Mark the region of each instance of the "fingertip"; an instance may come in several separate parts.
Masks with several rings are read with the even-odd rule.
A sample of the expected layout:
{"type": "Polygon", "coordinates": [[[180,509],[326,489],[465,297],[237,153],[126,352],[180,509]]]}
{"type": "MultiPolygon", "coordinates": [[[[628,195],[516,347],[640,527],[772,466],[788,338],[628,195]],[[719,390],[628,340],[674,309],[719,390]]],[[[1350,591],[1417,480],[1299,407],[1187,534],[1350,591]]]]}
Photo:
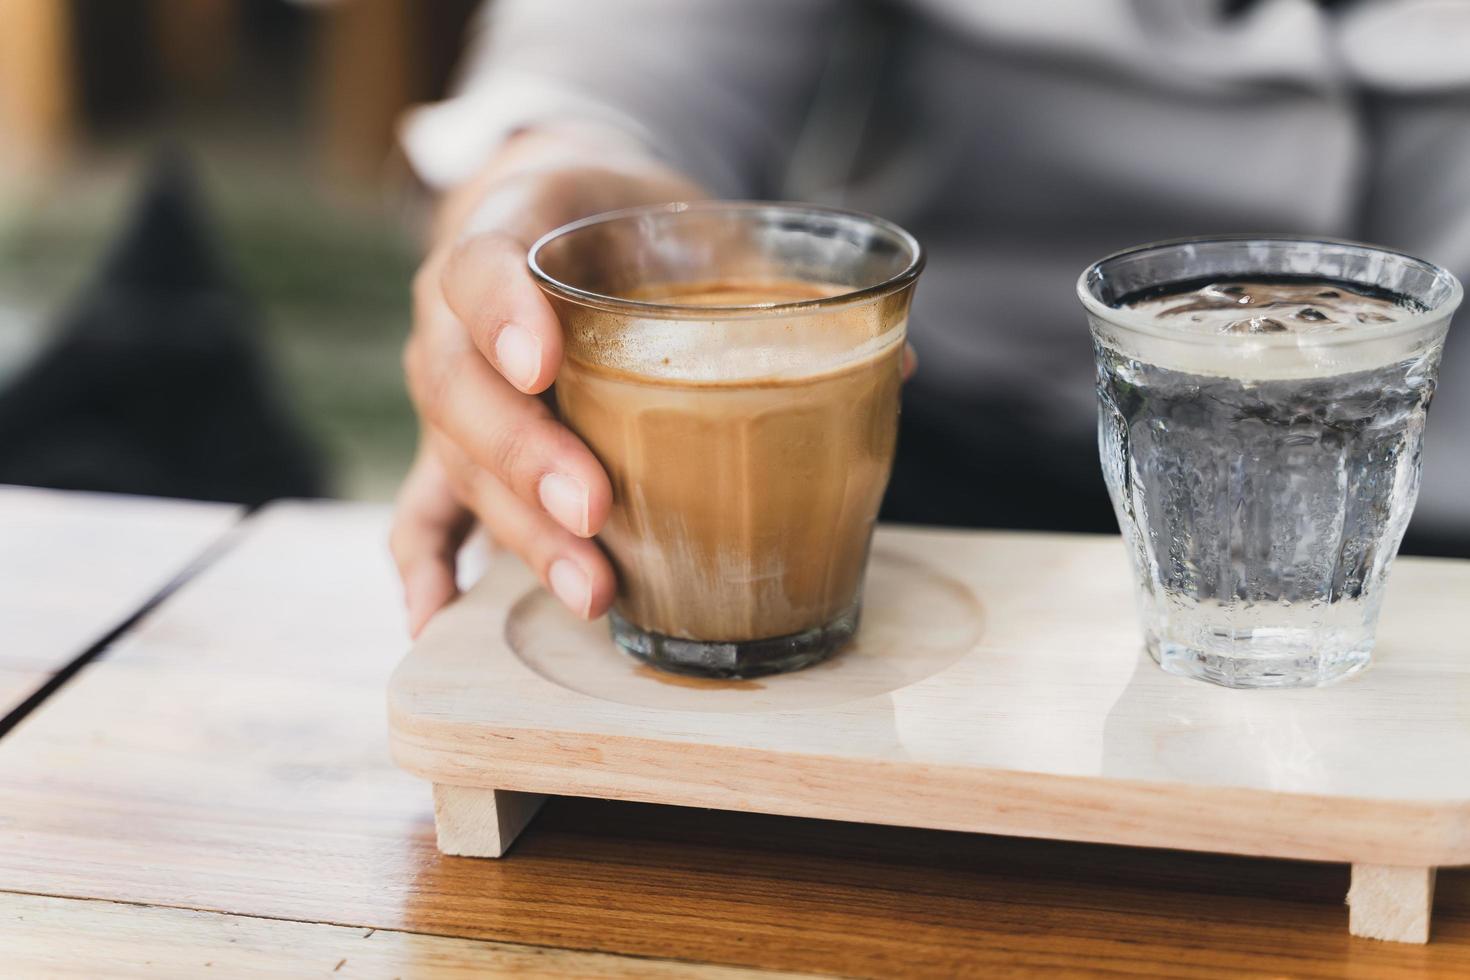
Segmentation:
{"type": "Polygon", "coordinates": [[[512,322],[501,327],[493,342],[494,363],[501,375],[514,386],[525,393],[533,394],[545,388],[544,348],[538,337],[530,330],[512,322]]]}
{"type": "Polygon", "coordinates": [[[408,570],[404,577],[404,599],[410,636],[416,640],[433,615],[457,597],[458,592],[454,579],[453,569],[442,561],[425,561],[408,570]]]}
{"type": "Polygon", "coordinates": [[[613,582],[609,576],[605,586],[600,588],[595,585],[592,591],[592,599],[588,606],[587,619],[591,620],[599,618],[608,612],[613,602],[616,592],[613,582]]]}
{"type": "MultiPolygon", "coordinates": [[[[578,442],[584,447],[582,458],[584,468],[581,473],[588,487],[587,528],[589,537],[600,533],[610,516],[614,503],[615,493],[611,477],[603,464],[586,444],[581,442],[579,437],[578,442]]],[[[605,564],[607,559],[599,552],[598,557],[605,564]]]]}
{"type": "Polygon", "coordinates": [[[590,609],[593,597],[590,577],[578,562],[570,558],[559,558],[552,562],[547,571],[547,583],[550,590],[570,611],[584,619],[590,618],[590,609]]]}
{"type": "Polygon", "coordinates": [[[611,512],[613,491],[606,473],[590,452],[586,451],[580,458],[569,454],[566,460],[569,472],[574,473],[580,494],[577,502],[580,509],[576,521],[567,521],[553,511],[553,516],[569,530],[580,538],[589,539],[600,533],[611,512]]]}
{"type": "Polygon", "coordinates": [[[600,532],[611,511],[613,491],[607,472],[588,446],[560,420],[549,417],[542,423],[541,440],[547,447],[543,473],[534,487],[542,509],[567,530],[579,538],[588,539],[600,532]]]}
{"type": "Polygon", "coordinates": [[[616,594],[616,580],[607,560],[594,544],[588,543],[584,546],[577,546],[553,561],[546,569],[546,583],[549,589],[571,612],[585,620],[595,619],[606,613],[616,594]]]}
{"type": "Polygon", "coordinates": [[[589,571],[590,593],[586,616],[587,619],[595,619],[607,613],[616,596],[617,582],[615,574],[605,555],[595,543],[588,541],[587,546],[587,555],[584,565],[589,571]]]}
{"type": "Polygon", "coordinates": [[[517,304],[515,316],[518,325],[535,338],[537,371],[521,389],[528,394],[539,395],[551,387],[561,367],[563,356],[563,347],[560,324],[549,302],[536,285],[532,284],[528,287],[533,295],[526,300],[517,304]]]}
{"type": "Polygon", "coordinates": [[[542,477],[537,488],[538,496],[543,509],[565,529],[582,538],[590,536],[590,494],[585,482],[575,477],[557,472],[551,472],[542,477]]]}
{"type": "Polygon", "coordinates": [[[529,285],[533,296],[517,304],[512,325],[531,339],[525,346],[533,349],[533,356],[527,360],[535,368],[519,381],[511,381],[524,393],[537,396],[550,388],[560,370],[563,354],[561,327],[549,303],[535,285],[529,285]]]}
{"type": "Polygon", "coordinates": [[[902,355],[901,377],[905,381],[912,377],[916,371],[918,366],[918,357],[913,347],[906,343],[902,355]]]}
{"type": "Polygon", "coordinates": [[[468,329],[477,347],[516,388],[528,394],[540,394],[552,384],[562,360],[561,330],[554,309],[530,273],[525,245],[505,233],[487,232],[466,239],[457,246],[442,272],[442,290],[452,312],[468,329]]]}
{"type": "Polygon", "coordinates": [[[582,537],[590,538],[601,532],[611,512],[612,498],[611,488],[604,474],[600,481],[593,482],[589,488],[588,503],[586,513],[586,532],[582,537]]]}

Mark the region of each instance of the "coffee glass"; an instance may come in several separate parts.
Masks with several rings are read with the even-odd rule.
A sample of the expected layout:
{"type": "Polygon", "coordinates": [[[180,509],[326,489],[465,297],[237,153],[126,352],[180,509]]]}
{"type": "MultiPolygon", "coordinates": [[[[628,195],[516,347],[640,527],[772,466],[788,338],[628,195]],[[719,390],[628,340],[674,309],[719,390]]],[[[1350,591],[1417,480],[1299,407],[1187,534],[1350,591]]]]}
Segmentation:
{"type": "MultiPolygon", "coordinates": [[[[1354,673],[1369,663],[1388,574],[1417,497],[1424,426],[1448,328],[1463,291],[1455,278],[1440,267],[1391,250],[1338,241],[1285,238],[1224,237],[1149,244],[1108,256],[1085,270],[1076,285],[1091,327],[1096,359],[1100,448],[1105,478],[1134,566],[1137,600],[1148,650],[1165,670],[1237,688],[1316,686],[1354,673]],[[1222,284],[1259,283],[1263,289],[1312,286],[1316,296],[1340,299],[1350,293],[1394,302],[1392,317],[1369,312],[1342,323],[1287,324],[1268,318],[1203,329],[1141,313],[1129,297],[1173,294],[1184,286],[1236,297],[1244,286],[1222,284]]],[[[1322,312],[1308,307],[1301,321],[1324,319],[1322,312]]]]}
{"type": "Polygon", "coordinates": [[[912,292],[925,258],[915,238],[891,223],[866,215],[812,206],[747,202],[711,202],[645,207],[594,216],[553,231],[532,247],[528,264],[562,324],[565,356],[554,390],[561,419],[593,450],[612,480],[613,510],[599,537],[620,579],[610,618],[612,637],[622,649],[665,670],[702,676],[745,677],[797,669],[820,661],[846,643],[857,631],[870,540],[895,451],[906,323],[912,292]]]}

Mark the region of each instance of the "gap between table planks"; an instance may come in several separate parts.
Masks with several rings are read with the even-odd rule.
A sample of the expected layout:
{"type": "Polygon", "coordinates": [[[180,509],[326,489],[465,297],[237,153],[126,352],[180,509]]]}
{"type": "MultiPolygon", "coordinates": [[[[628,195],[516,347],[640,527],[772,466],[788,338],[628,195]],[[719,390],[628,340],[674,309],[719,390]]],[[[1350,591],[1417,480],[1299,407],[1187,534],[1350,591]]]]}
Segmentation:
{"type": "Polygon", "coordinates": [[[163,976],[293,976],[451,978],[518,975],[551,976],[602,980],[687,977],[712,980],[807,976],[501,943],[170,908],[0,892],[0,947],[7,978],[153,978],[163,976]]]}
{"type": "Polygon", "coordinates": [[[52,676],[51,672],[25,669],[15,669],[0,665],[0,718],[4,717],[11,708],[22,703],[52,676]]]}
{"type": "Polygon", "coordinates": [[[121,495],[112,495],[0,486],[0,568],[10,573],[4,589],[0,589],[0,718],[144,605],[235,525],[243,509],[233,505],[121,495]]]}
{"type": "Polygon", "coordinates": [[[1202,977],[1222,974],[1391,977],[1470,974],[1470,877],[1462,870],[1441,874],[1433,945],[1395,946],[1344,936],[1346,867],[987,837],[573,799],[551,799],[506,863],[442,857],[434,847],[429,788],[389,765],[385,748],[382,685],[404,648],[396,585],[385,553],[386,513],[383,509],[320,504],[276,506],[251,521],[235,546],[0,742],[0,889],[694,961],[865,976],[1037,971],[1063,976],[1105,972],[1202,977]]]}

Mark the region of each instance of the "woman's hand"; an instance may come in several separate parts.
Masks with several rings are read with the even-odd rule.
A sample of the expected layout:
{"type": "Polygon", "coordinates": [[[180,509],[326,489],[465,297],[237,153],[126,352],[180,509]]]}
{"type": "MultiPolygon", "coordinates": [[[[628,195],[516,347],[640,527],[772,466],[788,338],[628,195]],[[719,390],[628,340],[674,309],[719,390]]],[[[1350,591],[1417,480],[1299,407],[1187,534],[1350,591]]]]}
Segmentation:
{"type": "Polygon", "coordinates": [[[702,197],[700,189],[618,134],[588,129],[529,131],[511,139],[481,177],[447,197],[436,222],[433,247],[413,280],[413,329],[403,356],[409,391],[422,423],[418,454],[398,497],[390,545],[404,588],[410,631],[416,636],[430,616],[456,596],[456,555],[477,520],[497,543],[520,556],[553,594],[578,616],[592,619],[607,610],[615,591],[614,573],[592,537],[606,520],[613,498],[608,478],[589,449],[558,421],[541,396],[555,380],[562,358],[562,332],[551,308],[527,270],[528,247],[544,232],[581,216],[623,207],[702,197]]]}

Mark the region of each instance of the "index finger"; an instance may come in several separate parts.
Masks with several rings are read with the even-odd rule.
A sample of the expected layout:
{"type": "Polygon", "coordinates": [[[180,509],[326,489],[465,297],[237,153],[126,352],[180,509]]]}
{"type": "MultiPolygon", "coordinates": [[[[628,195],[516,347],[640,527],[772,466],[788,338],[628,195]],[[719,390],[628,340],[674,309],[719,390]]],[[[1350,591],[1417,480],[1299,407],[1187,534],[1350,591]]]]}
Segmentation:
{"type": "Polygon", "coordinates": [[[480,351],[513,386],[529,395],[542,392],[552,383],[562,360],[561,328],[548,300],[533,280],[526,264],[526,247],[517,239],[501,232],[485,232],[466,239],[454,247],[443,270],[441,281],[445,301],[480,351]]]}

